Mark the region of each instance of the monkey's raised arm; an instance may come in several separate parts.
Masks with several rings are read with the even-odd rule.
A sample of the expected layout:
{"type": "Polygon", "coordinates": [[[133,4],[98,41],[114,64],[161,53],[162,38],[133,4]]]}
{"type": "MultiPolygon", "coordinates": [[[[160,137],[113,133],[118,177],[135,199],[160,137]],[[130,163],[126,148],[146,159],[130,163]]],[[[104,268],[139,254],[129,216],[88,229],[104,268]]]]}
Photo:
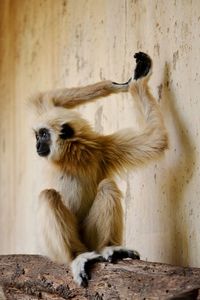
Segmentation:
{"type": "Polygon", "coordinates": [[[124,169],[129,169],[138,166],[156,158],[168,147],[168,137],[167,132],[165,128],[163,120],[162,115],[157,104],[147,88],[145,81],[131,83],[130,88],[130,92],[138,101],[142,102],[143,109],[146,125],[143,131],[137,134],[130,129],[126,129],[110,135],[104,137],[103,141],[104,155],[104,159],[105,165],[108,170],[108,172],[114,170],[118,172],[124,169]]]}
{"type": "Polygon", "coordinates": [[[81,87],[72,88],[68,89],[64,89],[58,90],[52,93],[52,98],[56,106],[62,106],[68,108],[73,108],[78,105],[84,104],[95,100],[98,98],[108,96],[109,94],[121,92],[127,92],[128,90],[128,82],[121,84],[115,83],[111,81],[107,80],[108,81],[102,81],[94,84],[81,87]]]}
{"type": "Polygon", "coordinates": [[[148,87],[148,75],[151,69],[151,60],[145,53],[138,53],[136,56],[137,65],[135,70],[134,79],[130,84],[129,91],[137,102],[141,105],[145,121],[145,126],[142,132],[137,134],[131,130],[123,130],[111,135],[105,136],[103,140],[104,156],[105,165],[111,170],[119,171],[124,168],[129,168],[137,166],[156,158],[168,147],[168,137],[161,112],[159,106],[154,98],[151,94],[148,87]]]}
{"type": "Polygon", "coordinates": [[[49,107],[54,106],[61,106],[67,108],[73,108],[79,105],[91,102],[101,97],[107,96],[113,93],[123,92],[127,92],[130,80],[127,82],[121,84],[106,80],[94,84],[80,87],[59,89],[51,91],[38,94],[31,98],[32,103],[39,112],[49,107]]]}

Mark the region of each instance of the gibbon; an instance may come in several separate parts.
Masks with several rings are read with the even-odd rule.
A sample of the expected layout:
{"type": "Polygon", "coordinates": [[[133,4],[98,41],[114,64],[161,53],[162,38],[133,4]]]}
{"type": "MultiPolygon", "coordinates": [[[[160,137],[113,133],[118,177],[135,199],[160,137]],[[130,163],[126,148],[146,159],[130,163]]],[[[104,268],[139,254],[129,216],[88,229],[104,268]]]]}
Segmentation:
{"type": "Polygon", "coordinates": [[[122,247],[123,227],[123,212],[121,203],[122,195],[113,178],[116,174],[143,164],[158,157],[168,146],[168,137],[159,107],[148,88],[148,80],[151,73],[152,63],[151,59],[147,54],[140,52],[135,54],[136,65],[133,77],[126,83],[121,84],[110,81],[103,81],[83,87],[71,88],[66,88],[38,94],[32,97],[29,103],[36,114],[36,121],[33,127],[36,138],[36,149],[39,156],[45,158],[47,165],[45,173],[48,179],[48,189],[43,190],[39,196],[38,223],[40,225],[41,245],[43,252],[53,260],[63,263],[70,263],[74,280],[81,286],[87,286],[89,277],[89,267],[92,263],[101,259],[112,262],[125,258],[140,259],[139,253],[135,250],[130,250],[122,247]],[[81,117],[78,113],[71,110],[79,105],[91,102],[111,94],[120,92],[129,92],[141,106],[145,122],[145,126],[141,133],[136,134],[132,129],[121,130],[115,133],[107,135],[102,135],[94,131],[87,121],[81,117]]]}

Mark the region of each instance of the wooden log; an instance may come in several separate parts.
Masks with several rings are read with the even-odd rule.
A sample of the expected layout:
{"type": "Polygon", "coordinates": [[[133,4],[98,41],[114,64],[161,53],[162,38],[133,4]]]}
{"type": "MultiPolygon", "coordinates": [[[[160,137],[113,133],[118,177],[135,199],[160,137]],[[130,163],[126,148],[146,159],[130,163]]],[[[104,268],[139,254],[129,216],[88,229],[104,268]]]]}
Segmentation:
{"type": "Polygon", "coordinates": [[[136,261],[128,260],[121,261],[116,264],[104,263],[96,263],[91,271],[91,279],[87,288],[79,288],[73,281],[69,268],[64,265],[59,265],[42,256],[34,255],[6,255],[0,257],[0,299],[17,300],[21,300],[52,299],[57,300],[66,299],[83,300],[87,299],[92,300],[107,300],[152,299],[200,299],[200,269],[196,268],[180,267],[163,264],[134,260],[136,261]]]}

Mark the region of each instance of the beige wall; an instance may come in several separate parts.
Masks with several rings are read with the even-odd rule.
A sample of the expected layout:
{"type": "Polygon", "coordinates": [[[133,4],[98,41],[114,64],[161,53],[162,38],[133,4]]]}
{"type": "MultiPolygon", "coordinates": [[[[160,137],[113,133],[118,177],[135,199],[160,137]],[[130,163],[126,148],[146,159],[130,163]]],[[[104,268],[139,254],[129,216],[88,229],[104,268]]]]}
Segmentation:
{"type": "MultiPolygon", "coordinates": [[[[151,80],[152,91],[160,102],[170,136],[170,148],[162,159],[140,170],[127,174],[118,181],[124,195],[126,222],[125,242],[128,246],[139,250],[143,259],[196,266],[200,266],[200,186],[199,182],[200,172],[199,168],[200,158],[199,150],[200,142],[200,101],[199,97],[200,83],[200,0],[195,0],[142,0],[138,1],[106,0],[68,0],[0,0],[0,159],[0,253],[36,253],[34,210],[41,183],[40,164],[36,155],[31,130],[28,126],[28,116],[24,102],[35,91],[58,87],[71,86],[90,83],[106,78],[118,81],[123,81],[128,79],[133,69],[132,55],[139,50],[147,51],[154,59],[154,73],[151,80]]],[[[130,99],[125,95],[120,95],[80,108],[83,115],[89,119],[97,130],[103,133],[109,133],[126,126],[136,125],[134,108],[130,99]]]]}

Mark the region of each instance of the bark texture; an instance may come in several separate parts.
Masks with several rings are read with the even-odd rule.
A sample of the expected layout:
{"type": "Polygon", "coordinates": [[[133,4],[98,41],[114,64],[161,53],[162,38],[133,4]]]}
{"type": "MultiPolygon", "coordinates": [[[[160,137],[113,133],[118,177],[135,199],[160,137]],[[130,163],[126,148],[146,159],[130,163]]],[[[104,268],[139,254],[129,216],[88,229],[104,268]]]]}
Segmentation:
{"type": "Polygon", "coordinates": [[[73,281],[70,270],[67,266],[55,264],[45,257],[34,255],[6,255],[0,257],[0,299],[16,300],[51,299],[57,300],[66,299],[83,300],[88,299],[92,300],[147,299],[200,299],[200,269],[194,268],[186,268],[157,263],[126,260],[116,264],[102,263],[95,264],[91,271],[91,278],[88,288],[79,288],[73,281]]]}

